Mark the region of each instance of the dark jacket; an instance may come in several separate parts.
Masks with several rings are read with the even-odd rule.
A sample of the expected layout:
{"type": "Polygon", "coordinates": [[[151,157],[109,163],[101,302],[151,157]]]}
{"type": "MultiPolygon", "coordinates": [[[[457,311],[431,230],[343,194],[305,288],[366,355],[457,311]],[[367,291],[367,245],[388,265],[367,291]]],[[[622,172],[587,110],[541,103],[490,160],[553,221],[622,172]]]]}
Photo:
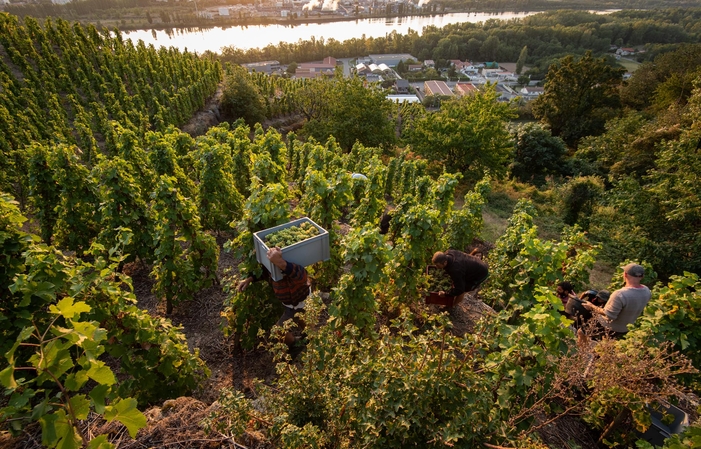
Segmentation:
{"type": "Polygon", "coordinates": [[[565,306],[565,311],[568,317],[574,321],[574,327],[578,328],[584,324],[592,318],[592,313],[583,306],[583,300],[575,297],[576,298],[570,298],[565,306]]]}
{"type": "Polygon", "coordinates": [[[488,276],[488,266],[481,259],[467,254],[463,252],[451,249],[445,252],[448,257],[448,262],[444,269],[449,275],[453,282],[453,288],[446,294],[450,296],[457,296],[465,292],[472,291],[484,281],[488,276]]]}

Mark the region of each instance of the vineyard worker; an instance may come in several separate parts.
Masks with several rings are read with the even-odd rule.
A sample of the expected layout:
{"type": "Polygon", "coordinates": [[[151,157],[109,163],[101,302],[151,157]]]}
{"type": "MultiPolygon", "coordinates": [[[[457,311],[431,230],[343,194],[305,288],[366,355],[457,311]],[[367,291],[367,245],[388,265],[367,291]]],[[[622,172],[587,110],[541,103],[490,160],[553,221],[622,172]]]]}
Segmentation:
{"type": "MultiPolygon", "coordinates": [[[[299,313],[304,311],[305,300],[308,296],[310,292],[307,273],[304,267],[294,263],[285,261],[280,248],[275,247],[269,249],[267,253],[267,258],[283,272],[283,277],[280,281],[275,281],[270,278],[267,268],[264,267],[264,275],[259,278],[250,275],[238,284],[237,289],[240,292],[244,291],[251,282],[256,282],[266,277],[271,284],[275,295],[281,302],[284,307],[284,312],[276,324],[280,326],[288,320],[293,319],[301,331],[304,327],[304,322],[295,316],[299,313]]],[[[288,332],[285,336],[285,343],[291,347],[295,342],[295,337],[292,332],[288,332]]]]}
{"type": "Polygon", "coordinates": [[[556,293],[558,297],[562,302],[563,306],[566,306],[570,299],[575,299],[578,297],[574,291],[573,285],[568,281],[563,281],[557,284],[556,293]]]}
{"type": "Polygon", "coordinates": [[[566,316],[574,321],[573,327],[577,329],[583,326],[593,317],[592,313],[584,307],[584,303],[588,301],[599,307],[603,307],[610,297],[610,293],[605,290],[598,291],[594,290],[587,290],[578,297],[570,298],[565,306],[565,312],[566,316]]]}
{"type": "Polygon", "coordinates": [[[487,279],[489,273],[487,264],[479,258],[456,250],[450,249],[444,252],[439,251],[434,254],[431,262],[437,267],[444,270],[450,277],[453,283],[453,288],[447,292],[439,292],[440,296],[448,295],[456,297],[453,306],[463,301],[467,293],[474,290],[487,279]]]}
{"type": "Polygon", "coordinates": [[[616,339],[622,338],[628,331],[628,325],[633,324],[642,313],[645,307],[651,298],[651,293],[648,287],[640,283],[644,274],[644,268],[640,265],[631,262],[623,268],[624,287],[613,292],[603,308],[597,306],[591,303],[583,303],[584,307],[594,314],[602,316],[601,324],[608,335],[616,339]]]}

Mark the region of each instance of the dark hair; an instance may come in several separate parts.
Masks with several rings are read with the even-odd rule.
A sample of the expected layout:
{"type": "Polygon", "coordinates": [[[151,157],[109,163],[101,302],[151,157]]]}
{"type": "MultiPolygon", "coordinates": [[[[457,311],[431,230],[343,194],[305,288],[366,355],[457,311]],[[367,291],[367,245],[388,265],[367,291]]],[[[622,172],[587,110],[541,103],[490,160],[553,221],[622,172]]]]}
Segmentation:
{"type": "Polygon", "coordinates": [[[562,288],[565,292],[573,292],[574,290],[573,285],[568,281],[563,281],[559,283],[558,282],[557,286],[562,288]]]}
{"type": "Polygon", "coordinates": [[[592,290],[590,289],[580,294],[580,299],[585,300],[592,301],[597,295],[598,294],[596,290],[592,290]]]}
{"type": "Polygon", "coordinates": [[[434,254],[432,260],[433,263],[440,263],[440,264],[444,263],[448,261],[448,255],[440,251],[439,251],[435,253],[434,254]]]}

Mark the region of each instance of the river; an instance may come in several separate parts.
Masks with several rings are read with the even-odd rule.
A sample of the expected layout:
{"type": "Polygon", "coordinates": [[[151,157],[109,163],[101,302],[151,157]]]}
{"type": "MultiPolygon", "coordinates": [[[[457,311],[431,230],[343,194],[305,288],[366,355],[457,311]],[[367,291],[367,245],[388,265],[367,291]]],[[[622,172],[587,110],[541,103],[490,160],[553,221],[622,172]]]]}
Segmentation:
{"type": "Polygon", "coordinates": [[[139,30],[122,33],[123,37],[131,39],[135,43],[142,39],[146,45],[172,47],[193,52],[202,53],[206,51],[219,52],[223,46],[234,46],[241,49],[261,48],[271,44],[276,45],[281,42],[294,43],[300,40],[308,40],[312,38],[336,39],[341,42],[364,35],[368,37],[381,37],[393,31],[404,35],[411,29],[421,33],[424,27],[431,25],[442,27],[449,24],[467,22],[477,23],[492,19],[507,20],[524,17],[538,13],[536,12],[472,13],[452,13],[440,15],[364,19],[348,21],[320,23],[308,23],[289,26],[276,24],[247,26],[215,27],[193,31],[181,29],[174,29],[167,33],[162,30],[139,30]]]}

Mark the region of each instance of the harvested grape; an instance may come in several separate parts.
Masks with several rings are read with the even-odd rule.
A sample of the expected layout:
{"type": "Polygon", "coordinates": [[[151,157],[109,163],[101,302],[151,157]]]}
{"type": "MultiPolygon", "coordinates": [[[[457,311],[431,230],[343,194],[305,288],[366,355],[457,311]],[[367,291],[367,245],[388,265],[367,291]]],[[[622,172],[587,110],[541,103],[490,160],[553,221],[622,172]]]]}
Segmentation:
{"type": "Polygon", "coordinates": [[[269,248],[276,247],[283,248],[313,237],[319,235],[319,231],[315,226],[308,222],[304,222],[297,226],[292,226],[272,233],[265,237],[266,244],[269,248]]]}
{"type": "Polygon", "coordinates": [[[429,268],[429,291],[435,292],[442,291],[449,291],[452,287],[452,281],[449,275],[442,269],[433,268],[429,268]]]}

